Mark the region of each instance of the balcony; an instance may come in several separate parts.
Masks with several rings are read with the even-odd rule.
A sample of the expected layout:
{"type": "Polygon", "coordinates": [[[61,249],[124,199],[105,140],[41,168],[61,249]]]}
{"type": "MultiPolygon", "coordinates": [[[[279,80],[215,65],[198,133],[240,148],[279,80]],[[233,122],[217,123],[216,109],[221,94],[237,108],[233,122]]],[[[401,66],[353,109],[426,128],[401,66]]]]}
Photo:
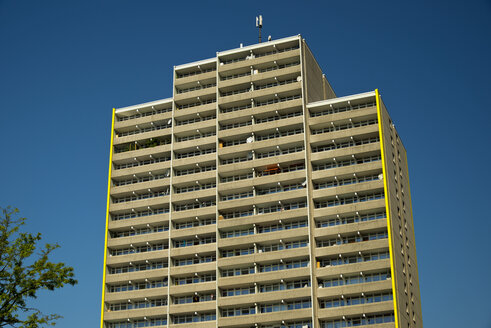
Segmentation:
{"type": "Polygon", "coordinates": [[[108,284],[114,284],[119,282],[121,283],[125,283],[129,281],[135,281],[147,279],[151,280],[155,280],[159,279],[163,277],[167,277],[168,273],[168,268],[160,268],[162,269],[147,270],[135,272],[131,272],[118,274],[110,274],[106,273],[106,278],[105,282],[108,284]]]}
{"type": "Polygon", "coordinates": [[[193,116],[197,116],[198,113],[203,116],[209,116],[216,112],[216,99],[213,98],[209,99],[200,99],[193,102],[184,102],[180,104],[176,104],[176,110],[173,117],[177,120],[181,120],[181,118],[186,117],[193,116]]]}
{"type": "Polygon", "coordinates": [[[280,300],[292,300],[300,298],[306,298],[311,296],[311,288],[309,287],[302,288],[285,290],[271,292],[267,292],[245,295],[226,297],[219,297],[218,302],[218,306],[220,307],[229,306],[227,307],[238,306],[245,304],[255,303],[274,302],[280,300]]]}
{"type": "Polygon", "coordinates": [[[191,312],[196,312],[207,311],[205,312],[215,311],[216,307],[216,302],[214,301],[208,301],[206,302],[197,302],[185,304],[171,304],[169,308],[169,313],[174,315],[177,314],[183,314],[191,312]]]}
{"type": "Polygon", "coordinates": [[[169,257],[169,252],[167,248],[163,250],[153,251],[137,253],[130,254],[117,256],[112,256],[108,255],[106,259],[106,264],[109,265],[125,264],[131,262],[135,262],[149,260],[157,260],[169,257]]]}
{"type": "Polygon", "coordinates": [[[224,248],[237,247],[246,243],[257,243],[268,242],[272,240],[280,240],[287,241],[297,239],[303,237],[308,237],[309,231],[308,227],[294,229],[280,230],[275,232],[267,233],[261,233],[239,237],[231,238],[220,238],[218,241],[218,248],[224,248]]]}
{"type": "Polygon", "coordinates": [[[110,211],[113,212],[123,211],[141,208],[145,208],[152,207],[159,208],[169,204],[169,197],[168,193],[163,195],[156,197],[145,199],[140,199],[128,202],[118,203],[110,203],[110,211]]]}
{"type": "Polygon", "coordinates": [[[199,82],[186,85],[184,84],[180,85],[180,88],[176,88],[176,92],[174,95],[174,100],[177,102],[181,101],[185,99],[195,99],[199,97],[215,96],[216,92],[216,84],[212,78],[208,80],[200,80],[199,82]]]}
{"type": "Polygon", "coordinates": [[[290,280],[296,278],[294,279],[310,278],[310,266],[305,266],[307,267],[295,268],[286,270],[282,270],[271,272],[260,273],[238,276],[241,278],[237,280],[237,276],[231,277],[219,277],[218,284],[219,288],[223,289],[228,288],[232,288],[238,286],[243,286],[248,284],[261,283],[270,283],[277,282],[282,279],[290,280]]]}
{"type": "MultiPolygon", "coordinates": [[[[176,296],[190,294],[208,292],[216,292],[216,283],[215,281],[211,281],[209,282],[197,283],[193,284],[181,285],[178,286],[174,285],[170,287],[170,293],[172,296],[176,296]]],[[[215,270],[215,266],[213,266],[213,270],[215,270]]],[[[213,304],[215,304],[214,301],[213,304]]]]}
{"type": "Polygon", "coordinates": [[[220,62],[218,69],[220,75],[226,74],[227,72],[239,69],[245,67],[260,65],[265,63],[284,60],[293,57],[300,57],[300,51],[297,45],[297,48],[290,48],[284,49],[280,52],[272,53],[270,55],[254,57],[249,57],[246,61],[246,54],[243,55],[243,57],[237,57],[229,59],[224,57],[219,58],[220,62]]]}
{"type": "Polygon", "coordinates": [[[146,297],[149,298],[153,298],[162,297],[162,295],[166,295],[168,291],[168,287],[153,288],[139,290],[127,291],[123,292],[111,293],[106,291],[104,299],[105,302],[112,302],[121,300],[136,299],[140,298],[143,299],[146,297]]]}
{"type": "Polygon", "coordinates": [[[389,245],[388,243],[388,239],[381,239],[379,240],[374,240],[358,242],[350,243],[351,244],[336,245],[328,247],[315,247],[314,252],[315,256],[337,256],[340,254],[348,254],[357,253],[361,252],[362,254],[368,252],[376,252],[382,250],[387,249],[389,245]]]}
{"type": "Polygon", "coordinates": [[[374,136],[378,136],[378,126],[376,123],[375,125],[371,125],[356,127],[344,130],[338,130],[326,133],[311,135],[310,139],[310,143],[313,145],[321,143],[326,140],[331,140],[353,138],[357,140],[360,139],[365,139],[364,135],[374,136]]]}
{"type": "Polygon", "coordinates": [[[173,259],[175,257],[179,257],[194,256],[195,254],[206,253],[214,253],[216,249],[216,242],[212,243],[206,244],[204,244],[193,246],[185,247],[181,247],[177,248],[175,247],[171,249],[170,255],[173,259]]]}
{"type": "Polygon", "coordinates": [[[113,169],[111,173],[111,178],[119,178],[124,177],[130,175],[130,176],[138,174],[148,174],[148,172],[170,169],[170,161],[171,159],[170,152],[166,153],[146,156],[143,158],[129,158],[122,162],[117,163],[113,161],[113,169]]]}
{"type": "Polygon", "coordinates": [[[336,176],[343,176],[355,174],[360,176],[366,172],[378,171],[382,170],[381,155],[367,156],[357,155],[356,158],[340,159],[336,159],[336,162],[331,162],[323,164],[314,164],[313,166],[319,169],[312,172],[312,180],[316,181],[321,179],[332,178],[336,176]]]}
{"type": "Polygon", "coordinates": [[[131,158],[145,157],[151,155],[157,155],[155,154],[170,152],[171,149],[170,140],[157,140],[155,139],[144,143],[146,144],[141,145],[135,144],[125,144],[121,149],[119,153],[113,154],[113,161],[115,162],[126,159],[131,158]]]}
{"type": "MultiPolygon", "coordinates": [[[[233,104],[228,106],[220,107],[221,109],[219,116],[220,121],[227,120],[235,120],[246,117],[249,118],[253,115],[260,114],[271,113],[275,113],[275,111],[281,111],[290,108],[295,108],[302,106],[301,93],[299,93],[292,95],[278,95],[278,97],[269,98],[260,102],[256,102],[254,107],[247,106],[243,108],[243,106],[239,106],[236,108],[239,110],[230,110],[230,107],[234,107],[233,104]]],[[[251,104],[250,99],[245,105],[249,105],[251,104]]],[[[244,103],[244,102],[238,104],[240,105],[244,105],[244,103]]]]}
{"type": "Polygon", "coordinates": [[[137,309],[126,310],[116,311],[111,311],[107,310],[104,313],[104,320],[106,321],[113,320],[126,321],[129,317],[133,318],[144,317],[149,317],[150,320],[153,317],[161,317],[166,318],[167,314],[168,306],[160,306],[156,307],[152,307],[137,309]]]}
{"type": "Polygon", "coordinates": [[[194,82],[195,83],[200,80],[205,80],[203,81],[209,80],[216,79],[216,62],[211,64],[203,65],[199,70],[197,67],[193,69],[190,68],[185,70],[176,71],[174,82],[175,87],[179,87],[183,85],[189,84],[194,82]]]}
{"type": "Polygon", "coordinates": [[[377,230],[383,228],[387,226],[387,221],[384,217],[380,219],[374,220],[348,224],[343,225],[339,225],[322,228],[316,228],[314,231],[314,235],[316,239],[320,237],[326,237],[336,238],[339,234],[344,235],[348,233],[352,233],[354,231],[360,231],[377,230]]]}
{"type": "Polygon", "coordinates": [[[117,238],[108,238],[108,247],[120,247],[125,246],[131,244],[137,244],[147,242],[154,244],[158,242],[165,241],[169,241],[169,231],[164,231],[162,232],[150,233],[133,236],[117,238]]]}
{"type": "Polygon", "coordinates": [[[285,76],[293,75],[297,76],[301,74],[301,67],[299,61],[288,59],[286,60],[281,60],[275,64],[276,63],[258,65],[257,68],[253,67],[251,75],[251,69],[249,69],[245,72],[241,74],[229,75],[229,76],[234,78],[221,79],[218,85],[222,88],[231,87],[235,85],[261,81],[261,80],[270,79],[277,77],[281,79],[285,76]]]}
{"type": "MultiPolygon", "coordinates": [[[[242,126],[238,126],[235,128],[231,128],[223,129],[219,131],[219,138],[227,138],[234,137],[238,135],[252,135],[252,133],[256,134],[261,131],[268,130],[274,130],[276,129],[287,130],[288,126],[295,125],[303,125],[303,116],[301,111],[294,111],[284,114],[262,115],[262,117],[255,117],[255,122],[253,125],[251,121],[247,121],[249,125],[245,124],[242,126]]],[[[228,127],[229,125],[224,124],[223,127],[228,127]]]]}
{"type": "Polygon", "coordinates": [[[137,211],[135,208],[135,211],[130,210],[126,212],[121,213],[117,213],[111,212],[111,217],[108,224],[108,229],[119,229],[128,228],[137,224],[145,224],[156,225],[160,224],[169,225],[169,209],[167,208],[153,209],[149,210],[146,206],[142,211],[137,211]]]}
{"type": "Polygon", "coordinates": [[[230,229],[239,226],[273,222],[280,220],[286,220],[306,216],[308,212],[308,208],[299,208],[297,209],[289,210],[285,211],[259,215],[254,215],[229,219],[220,219],[220,215],[218,222],[218,229],[230,229]]]}
{"type": "MultiPolygon", "coordinates": [[[[313,198],[317,200],[321,198],[332,198],[333,196],[347,194],[358,193],[362,194],[372,190],[379,190],[384,187],[383,182],[377,178],[377,180],[364,182],[354,183],[346,185],[337,186],[329,188],[319,189],[315,189],[313,192],[313,198]]],[[[341,177],[337,179],[341,182],[341,177]]],[[[343,203],[339,205],[344,205],[343,203]]]]}
{"type": "MultiPolygon", "coordinates": [[[[394,310],[394,305],[393,301],[385,301],[387,302],[374,303],[359,305],[347,306],[325,309],[318,309],[318,318],[321,320],[333,319],[347,317],[351,317],[355,316],[360,317],[364,314],[368,317],[372,314],[377,314],[385,312],[390,312],[394,310]]],[[[392,323],[389,327],[393,327],[395,325],[392,323]]],[[[377,328],[382,326],[376,325],[377,328]]]]}
{"type": "Polygon", "coordinates": [[[270,313],[263,313],[252,315],[248,315],[233,317],[219,318],[218,323],[220,327],[224,326],[231,327],[237,326],[238,327],[254,325],[256,323],[267,324],[278,323],[284,321],[296,321],[304,319],[309,321],[312,317],[312,308],[306,308],[308,309],[303,309],[287,311],[282,311],[270,313]]]}
{"type": "Polygon", "coordinates": [[[147,124],[161,120],[169,120],[172,116],[172,101],[162,106],[155,106],[160,108],[147,111],[142,110],[137,112],[133,112],[133,114],[127,114],[127,116],[122,116],[126,114],[120,113],[116,113],[115,123],[114,126],[115,130],[124,129],[136,126],[137,125],[147,124]]]}
{"type": "Polygon", "coordinates": [[[319,299],[322,298],[335,297],[341,295],[346,295],[366,293],[376,293],[382,290],[392,290],[392,284],[391,279],[387,279],[387,280],[350,285],[331,287],[317,288],[317,296],[319,299]]]}
{"type": "Polygon", "coordinates": [[[257,90],[253,90],[246,92],[242,92],[238,94],[228,96],[220,97],[218,102],[219,106],[224,106],[246,100],[266,98],[276,94],[292,94],[299,93],[301,88],[301,82],[288,82],[290,83],[278,84],[273,84],[269,87],[257,90]]]}

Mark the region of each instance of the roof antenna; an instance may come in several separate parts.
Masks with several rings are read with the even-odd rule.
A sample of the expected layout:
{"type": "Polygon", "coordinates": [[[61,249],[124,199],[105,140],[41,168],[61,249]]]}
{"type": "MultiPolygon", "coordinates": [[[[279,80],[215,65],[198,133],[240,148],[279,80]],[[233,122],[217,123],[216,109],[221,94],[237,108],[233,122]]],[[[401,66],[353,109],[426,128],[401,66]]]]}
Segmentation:
{"type": "Polygon", "coordinates": [[[259,43],[261,43],[261,31],[263,23],[262,16],[263,15],[258,15],[260,16],[256,16],[256,26],[259,30],[259,43]]]}

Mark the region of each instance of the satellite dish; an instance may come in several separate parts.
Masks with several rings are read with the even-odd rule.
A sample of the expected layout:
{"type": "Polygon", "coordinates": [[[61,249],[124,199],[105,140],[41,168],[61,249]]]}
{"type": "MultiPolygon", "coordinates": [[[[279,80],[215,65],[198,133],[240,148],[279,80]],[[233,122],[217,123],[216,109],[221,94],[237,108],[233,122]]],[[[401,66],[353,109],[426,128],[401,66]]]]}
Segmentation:
{"type": "Polygon", "coordinates": [[[379,180],[383,180],[383,174],[379,174],[378,177],[379,180]]]}

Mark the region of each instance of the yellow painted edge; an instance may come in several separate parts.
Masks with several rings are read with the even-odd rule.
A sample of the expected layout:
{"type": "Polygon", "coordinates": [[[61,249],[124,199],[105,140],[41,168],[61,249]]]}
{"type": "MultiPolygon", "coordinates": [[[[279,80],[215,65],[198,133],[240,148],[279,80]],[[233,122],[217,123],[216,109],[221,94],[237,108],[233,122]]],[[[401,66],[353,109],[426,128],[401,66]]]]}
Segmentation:
{"type": "Polygon", "coordinates": [[[103,278],[102,289],[101,316],[101,320],[100,327],[103,328],[104,326],[104,300],[105,292],[106,270],[107,249],[108,231],[109,214],[110,194],[111,178],[112,164],[113,144],[115,113],[115,108],[113,108],[112,117],[111,133],[110,150],[109,162],[108,179],[107,197],[106,216],[105,238],[104,251],[104,257],[103,278]]]}
{"type": "Polygon", "coordinates": [[[392,244],[392,234],[390,216],[389,198],[388,189],[388,183],[384,150],[383,135],[382,118],[380,102],[378,89],[375,90],[378,123],[381,152],[382,166],[383,172],[384,186],[385,202],[387,222],[389,249],[390,256],[391,274],[392,289],[393,297],[394,309],[395,327],[399,327],[398,320],[397,293],[395,282],[396,277],[395,268],[393,249],[392,244]]]}

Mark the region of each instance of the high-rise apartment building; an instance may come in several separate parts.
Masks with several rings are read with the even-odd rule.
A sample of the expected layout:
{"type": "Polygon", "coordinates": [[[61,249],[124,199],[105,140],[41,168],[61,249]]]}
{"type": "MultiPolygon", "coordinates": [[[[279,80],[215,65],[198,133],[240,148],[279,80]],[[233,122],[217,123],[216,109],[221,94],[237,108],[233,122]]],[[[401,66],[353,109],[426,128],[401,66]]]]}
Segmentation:
{"type": "Polygon", "coordinates": [[[101,328],[146,327],[261,327],[422,327],[421,307],[406,152],[377,90],[344,97],[337,97],[301,35],[216,53],[216,57],[174,67],[173,98],[117,109],[113,113],[102,305],[101,328]]]}

